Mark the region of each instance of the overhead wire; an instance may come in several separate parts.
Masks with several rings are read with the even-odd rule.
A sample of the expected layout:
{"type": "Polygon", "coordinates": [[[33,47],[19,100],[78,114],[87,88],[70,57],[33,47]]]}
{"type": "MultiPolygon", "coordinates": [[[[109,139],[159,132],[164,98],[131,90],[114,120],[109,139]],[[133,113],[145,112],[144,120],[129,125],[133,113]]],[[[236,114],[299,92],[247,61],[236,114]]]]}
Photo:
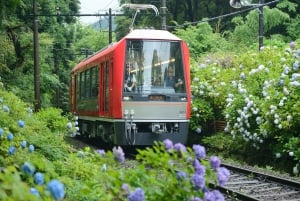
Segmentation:
{"type": "Polygon", "coordinates": [[[268,5],[278,2],[279,2],[279,0],[275,0],[264,4],[258,5],[253,6],[242,10],[226,14],[210,18],[206,18],[202,20],[191,22],[185,23],[181,25],[169,26],[167,24],[167,28],[174,28],[185,27],[190,25],[194,25],[200,23],[216,20],[217,19],[231,16],[246,12],[250,10],[252,10],[268,5]]]}

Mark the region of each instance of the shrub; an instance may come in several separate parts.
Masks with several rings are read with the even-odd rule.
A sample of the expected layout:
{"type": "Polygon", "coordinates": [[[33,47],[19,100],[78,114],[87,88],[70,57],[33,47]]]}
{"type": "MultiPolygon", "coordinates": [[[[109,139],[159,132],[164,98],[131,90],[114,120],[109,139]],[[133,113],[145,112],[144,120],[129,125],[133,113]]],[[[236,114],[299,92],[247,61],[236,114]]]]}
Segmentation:
{"type": "MultiPolygon", "coordinates": [[[[233,66],[226,68],[217,61],[212,61],[206,57],[202,63],[198,66],[193,66],[193,76],[197,83],[193,82],[193,93],[196,100],[192,101],[197,105],[202,104],[202,108],[211,105],[213,109],[215,118],[222,114],[228,124],[225,128],[225,132],[230,133],[234,139],[244,145],[245,156],[252,158],[251,160],[256,160],[259,154],[263,157],[271,155],[270,161],[260,160],[264,163],[271,163],[278,156],[288,156],[291,166],[287,167],[289,171],[299,169],[299,122],[299,116],[300,76],[299,65],[300,51],[297,47],[297,42],[291,42],[288,47],[283,50],[277,47],[264,47],[260,53],[250,51],[233,56],[231,62],[233,66]],[[245,153],[255,153],[255,158],[245,153]],[[209,101],[203,105],[202,101],[209,101]]],[[[286,157],[281,158],[286,161],[286,157]]],[[[191,122],[195,122],[193,118],[191,122]]],[[[209,57],[216,59],[216,57],[209,57]]]]}

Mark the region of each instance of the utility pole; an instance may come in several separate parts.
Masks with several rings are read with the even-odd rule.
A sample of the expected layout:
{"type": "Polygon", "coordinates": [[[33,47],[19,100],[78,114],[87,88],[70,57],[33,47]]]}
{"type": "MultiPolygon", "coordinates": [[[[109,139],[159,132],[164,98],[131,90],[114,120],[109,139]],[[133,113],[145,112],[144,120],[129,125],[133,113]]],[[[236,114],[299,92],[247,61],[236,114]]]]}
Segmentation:
{"type": "Polygon", "coordinates": [[[112,11],[110,7],[109,9],[109,44],[113,43],[112,42],[112,11]]]}
{"type": "Polygon", "coordinates": [[[166,0],[162,0],[162,5],[161,9],[162,15],[162,28],[161,26],[162,30],[167,30],[166,25],[166,0]]]}
{"type": "MultiPolygon", "coordinates": [[[[259,48],[258,46],[259,50],[260,51],[263,46],[264,25],[263,7],[264,6],[260,6],[259,9],[259,48]]],[[[264,4],[264,0],[259,0],[259,4],[262,5],[264,4]]]]}
{"type": "Polygon", "coordinates": [[[38,28],[37,9],[37,0],[33,0],[33,9],[34,17],[33,26],[34,32],[33,36],[34,44],[34,82],[35,98],[34,103],[35,111],[39,111],[41,109],[40,90],[40,82],[39,63],[39,54],[38,35],[38,28]]]}

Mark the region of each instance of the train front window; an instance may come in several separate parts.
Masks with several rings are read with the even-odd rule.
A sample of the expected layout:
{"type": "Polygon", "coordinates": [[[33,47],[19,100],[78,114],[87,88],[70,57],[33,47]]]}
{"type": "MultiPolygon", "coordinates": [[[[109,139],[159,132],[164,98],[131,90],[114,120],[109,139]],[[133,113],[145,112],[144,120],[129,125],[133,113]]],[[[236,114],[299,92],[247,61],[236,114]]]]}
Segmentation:
{"type": "Polygon", "coordinates": [[[167,41],[145,40],[128,40],[127,43],[125,67],[124,85],[124,91],[127,92],[147,94],[148,93],[164,93],[169,94],[182,93],[186,93],[182,54],[180,42],[176,41],[167,41]]]}

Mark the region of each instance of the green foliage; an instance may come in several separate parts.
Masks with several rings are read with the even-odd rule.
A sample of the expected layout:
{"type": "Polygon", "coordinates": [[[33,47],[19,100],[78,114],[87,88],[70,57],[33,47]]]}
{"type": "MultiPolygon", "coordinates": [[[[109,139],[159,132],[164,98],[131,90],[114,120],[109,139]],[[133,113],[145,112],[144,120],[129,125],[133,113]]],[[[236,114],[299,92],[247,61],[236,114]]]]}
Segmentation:
{"type": "Polygon", "coordinates": [[[174,33],[187,42],[191,53],[192,57],[196,57],[207,52],[214,51],[215,51],[222,48],[220,47],[224,47],[225,41],[219,34],[215,33],[213,33],[213,31],[211,27],[208,23],[200,23],[196,25],[198,26],[190,26],[185,29],[177,29],[174,33]]]}
{"type": "Polygon", "coordinates": [[[282,160],[290,161],[286,167],[290,171],[294,168],[298,168],[299,158],[299,150],[297,146],[299,145],[299,123],[299,98],[300,94],[299,87],[299,49],[297,49],[297,43],[292,42],[288,48],[282,49],[277,46],[272,47],[266,46],[259,53],[251,51],[244,52],[231,57],[230,67],[225,68],[215,57],[209,56],[202,59],[206,61],[200,64],[200,68],[197,66],[193,66],[193,75],[194,79],[192,87],[193,93],[197,98],[208,101],[215,108],[224,115],[227,125],[224,132],[230,133],[237,143],[244,144],[244,154],[250,160],[256,160],[248,153],[258,153],[262,156],[267,155],[273,155],[268,162],[260,159],[256,157],[257,162],[266,163],[273,163],[273,159],[279,156],[283,156],[282,160]],[[213,58],[216,60],[209,60],[213,58]]]}
{"type": "MultiPolygon", "coordinates": [[[[258,35],[259,26],[258,25],[259,22],[258,17],[258,12],[255,10],[252,11],[251,10],[244,21],[240,16],[233,18],[232,22],[237,25],[236,26],[232,35],[233,42],[238,45],[240,44],[247,45],[251,45],[257,41],[258,35]]],[[[276,8],[270,9],[270,8],[266,6],[263,8],[264,16],[263,14],[264,20],[264,35],[265,37],[270,35],[272,29],[279,26],[283,26],[288,19],[289,21],[289,15],[283,12],[276,8]]]]}
{"type": "Polygon", "coordinates": [[[298,30],[300,29],[300,18],[299,14],[296,18],[292,19],[291,20],[291,21],[287,27],[287,31],[293,41],[294,40],[300,38],[300,35],[298,30]]]}
{"type": "Polygon", "coordinates": [[[241,150],[243,150],[243,148],[241,148],[245,145],[239,141],[236,141],[236,140],[232,138],[232,136],[226,133],[222,132],[218,132],[213,135],[204,137],[202,140],[203,145],[205,145],[210,153],[215,153],[222,154],[223,157],[232,158],[237,157],[237,154],[233,155],[233,153],[240,153],[242,156],[241,150]]]}

